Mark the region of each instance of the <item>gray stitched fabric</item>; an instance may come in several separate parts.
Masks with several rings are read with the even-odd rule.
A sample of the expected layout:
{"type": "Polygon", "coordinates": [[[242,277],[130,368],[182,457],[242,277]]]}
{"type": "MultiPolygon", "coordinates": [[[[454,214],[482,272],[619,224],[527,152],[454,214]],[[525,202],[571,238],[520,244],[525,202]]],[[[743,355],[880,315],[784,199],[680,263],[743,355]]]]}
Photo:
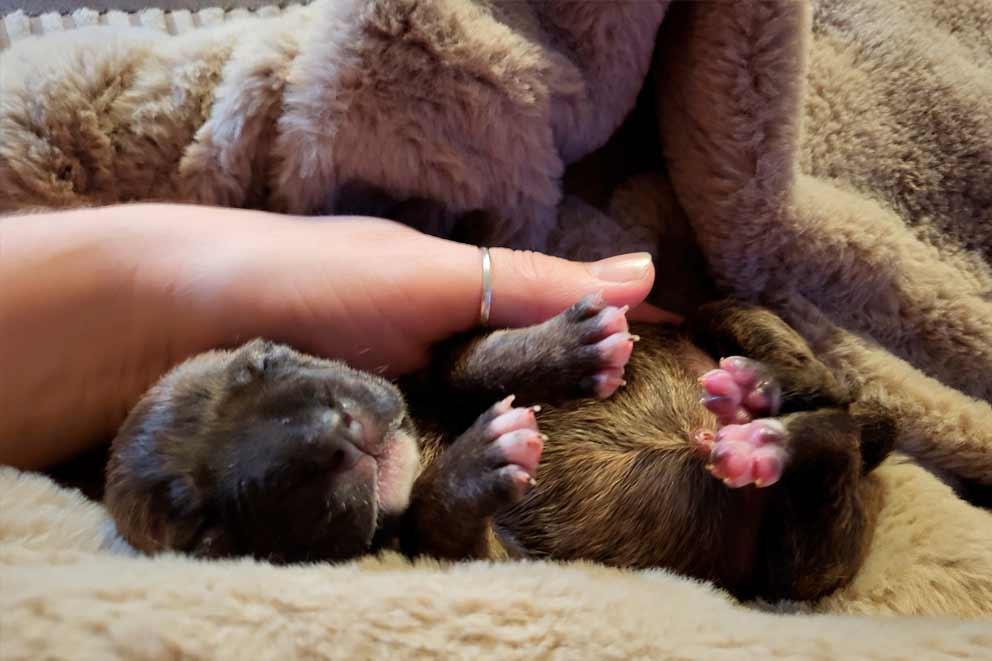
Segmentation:
{"type": "Polygon", "coordinates": [[[0,52],[17,40],[46,33],[94,25],[132,25],[174,34],[185,32],[201,26],[214,24],[249,14],[272,15],[294,7],[309,4],[310,0],[95,0],[83,3],[66,0],[0,0],[0,52]]]}
{"type": "Polygon", "coordinates": [[[291,3],[274,0],[91,0],[84,2],[69,0],[0,0],[0,15],[5,15],[20,10],[30,16],[37,16],[49,12],[70,13],[84,7],[99,12],[117,10],[131,12],[149,8],[158,8],[166,11],[183,9],[194,11],[205,8],[216,7],[226,10],[241,8],[252,10],[271,5],[282,6],[291,3]]]}

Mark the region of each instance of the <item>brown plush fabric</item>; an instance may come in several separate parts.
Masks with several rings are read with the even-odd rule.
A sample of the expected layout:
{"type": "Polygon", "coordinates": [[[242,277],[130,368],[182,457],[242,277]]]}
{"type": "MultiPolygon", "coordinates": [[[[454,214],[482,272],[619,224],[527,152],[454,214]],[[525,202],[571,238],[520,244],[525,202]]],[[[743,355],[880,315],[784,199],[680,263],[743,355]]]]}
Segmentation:
{"type": "Polygon", "coordinates": [[[485,208],[505,219],[491,240],[527,246],[543,244],[556,218],[564,166],[603,144],[631,109],[649,66],[656,31],[668,1],[496,3],[338,0],[319,2],[270,18],[248,18],[173,37],[150,30],[87,28],[19,41],[2,55],[0,129],[11,138],[0,144],[0,212],[35,205],[61,207],[136,199],[178,200],[232,206],[258,206],[297,214],[333,209],[337,192],[352,184],[373,184],[400,196],[418,196],[445,202],[455,213],[485,208]]]}
{"type": "MultiPolygon", "coordinates": [[[[992,87],[992,7],[986,3],[874,3],[834,0],[817,2],[810,13],[805,3],[691,3],[670,14],[662,31],[658,96],[662,141],[673,188],[694,229],[716,282],[741,297],[770,305],[786,317],[840,373],[863,383],[865,392],[898,414],[900,448],[944,473],[992,485],[992,411],[989,407],[992,336],[989,224],[992,220],[992,87]]],[[[991,612],[992,590],[986,546],[992,524],[987,513],[952,502],[952,496],[909,479],[919,468],[906,466],[898,482],[890,482],[890,508],[910,508],[923,517],[946,506],[926,534],[914,529],[914,544],[896,544],[882,531],[876,540],[874,558],[893,563],[887,570],[870,562],[856,583],[820,606],[834,610],[871,611],[873,598],[890,588],[893,609],[904,611],[910,603],[897,593],[915,582],[921,592],[931,585],[930,602],[909,608],[942,609],[952,590],[970,591],[976,611],[991,612]]],[[[907,531],[924,521],[914,516],[903,521],[907,531]]]]}
{"type": "Polygon", "coordinates": [[[992,56],[988,35],[967,36],[974,25],[992,22],[992,8],[986,3],[874,3],[830,1],[816,4],[811,38],[805,5],[770,2],[731,6],[696,2],[673,29],[671,51],[684,51],[665,60],[666,84],[659,86],[665,152],[678,198],[689,215],[717,281],[742,297],[770,302],[805,333],[835,366],[856,375],[901,415],[902,445],[954,473],[992,483],[992,378],[992,309],[987,300],[992,289],[989,264],[992,212],[992,56]]]}
{"type": "MultiPolygon", "coordinates": [[[[739,296],[772,306],[798,328],[834,368],[899,415],[899,446],[952,481],[992,486],[992,325],[989,226],[992,217],[992,7],[987,2],[829,0],[722,2],[441,2],[328,0],[270,19],[248,19],[176,37],[81,30],[22,42],[0,56],[0,209],[162,198],[313,213],[332,208],[336,191],[357,179],[405,195],[439,199],[455,212],[484,207],[504,218],[492,240],[586,258],[644,247],[659,257],[658,301],[684,308],[709,290],[708,279],[739,296]]],[[[366,657],[393,643],[419,655],[702,656],[732,650],[811,656],[984,655],[990,645],[988,624],[791,617],[746,611],[707,590],[666,576],[536,564],[504,567],[410,568],[389,559],[339,568],[276,569],[245,563],[206,565],[180,559],[126,558],[100,542],[104,515],[38,477],[1,473],[0,606],[26,659],[61,631],[69,648],[101,655],[296,653],[366,657]],[[164,609],[160,626],[148,627],[155,609],[164,609]]],[[[931,473],[901,453],[881,466],[887,497],[868,562],[851,585],[819,603],[775,608],[825,613],[992,616],[992,515],[963,501],[931,473]]]]}

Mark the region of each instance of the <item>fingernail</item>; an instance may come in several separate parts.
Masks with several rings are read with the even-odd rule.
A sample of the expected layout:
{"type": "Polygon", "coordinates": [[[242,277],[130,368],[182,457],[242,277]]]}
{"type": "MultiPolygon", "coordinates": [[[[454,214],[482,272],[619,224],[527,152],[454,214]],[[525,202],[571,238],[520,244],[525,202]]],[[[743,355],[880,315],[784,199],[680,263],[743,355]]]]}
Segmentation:
{"type": "Polygon", "coordinates": [[[645,278],[652,263],[651,253],[641,252],[612,257],[590,264],[589,269],[594,276],[601,280],[609,282],[628,282],[641,280],[645,278]]]}

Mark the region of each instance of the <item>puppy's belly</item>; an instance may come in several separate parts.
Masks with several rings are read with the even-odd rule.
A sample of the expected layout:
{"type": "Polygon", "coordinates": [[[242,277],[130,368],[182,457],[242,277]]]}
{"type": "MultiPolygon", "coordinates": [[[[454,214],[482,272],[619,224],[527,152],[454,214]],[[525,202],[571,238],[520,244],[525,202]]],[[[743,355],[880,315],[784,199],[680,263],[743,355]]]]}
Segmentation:
{"type": "Polygon", "coordinates": [[[538,417],[542,430],[549,437],[533,494],[516,509],[496,518],[503,545],[537,557],[590,560],[616,566],[637,567],[663,567],[733,587],[747,579],[754,561],[757,531],[764,504],[763,494],[744,494],[730,490],[706,471],[707,458],[693,438],[698,429],[717,429],[716,417],[701,404],[703,390],[697,379],[718,365],[716,360],[678,334],[647,330],[627,366],[628,385],[606,401],[585,400],[560,407],[549,407],[538,417]]]}
{"type": "Polygon", "coordinates": [[[694,345],[686,341],[680,348],[683,353],[679,355],[678,360],[686,371],[695,377],[700,376],[709,371],[718,367],[718,363],[716,359],[694,345]]]}

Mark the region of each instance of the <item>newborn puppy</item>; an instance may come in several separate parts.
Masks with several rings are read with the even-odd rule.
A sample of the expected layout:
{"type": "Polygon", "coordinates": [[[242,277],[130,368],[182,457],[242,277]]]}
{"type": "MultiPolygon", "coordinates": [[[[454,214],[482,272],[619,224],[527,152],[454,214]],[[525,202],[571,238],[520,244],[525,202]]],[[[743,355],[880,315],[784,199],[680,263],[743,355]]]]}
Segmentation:
{"type": "Polygon", "coordinates": [[[885,457],[894,442],[891,426],[842,387],[797,334],[770,312],[729,302],[703,305],[684,330],[642,325],[630,330],[624,312],[590,296],[557,317],[529,328],[467,334],[441,346],[431,368],[400,383],[402,391],[378,378],[258,340],[236,351],[203,353],[166,376],[135,408],[112,446],[106,500],[123,536],[143,551],[173,549],[211,557],[249,555],[283,561],[349,558],[384,547],[449,559],[521,556],[592,560],[623,567],[664,567],[718,584],[739,597],[813,599],[841,586],[857,572],[871,537],[880,492],[868,473],[885,457]]]}
{"type": "MultiPolygon", "coordinates": [[[[135,405],[112,444],[107,470],[106,503],[123,537],[135,548],[147,552],[177,550],[204,557],[253,556],[277,562],[348,559],[401,540],[414,486],[422,496],[415,513],[432,521],[439,533],[476,522],[481,532],[486,518],[518,497],[530,483],[542,448],[532,410],[511,410],[508,400],[496,404],[446,451],[443,466],[421,475],[416,433],[399,390],[385,380],[332,361],[321,360],[263,340],[255,340],[233,352],[215,351],[198,355],[167,374],[135,405]]],[[[454,556],[489,555],[482,532],[454,552],[454,556]]],[[[442,554],[429,547],[429,536],[417,535],[415,553],[442,554]]]]}

